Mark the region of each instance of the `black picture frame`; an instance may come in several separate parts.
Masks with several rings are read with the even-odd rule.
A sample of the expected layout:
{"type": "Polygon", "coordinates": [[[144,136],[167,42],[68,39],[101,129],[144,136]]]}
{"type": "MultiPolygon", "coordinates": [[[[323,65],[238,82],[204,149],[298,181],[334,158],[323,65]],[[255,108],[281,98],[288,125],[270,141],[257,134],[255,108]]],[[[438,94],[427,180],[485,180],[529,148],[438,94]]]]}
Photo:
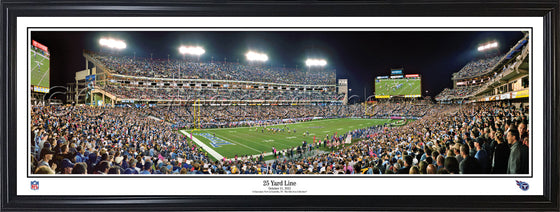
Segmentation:
{"type": "Polygon", "coordinates": [[[21,210],[25,211],[46,210],[229,210],[548,210],[559,211],[558,144],[559,97],[558,80],[560,53],[559,41],[560,29],[559,2],[555,0],[547,0],[535,2],[513,1],[415,1],[411,0],[391,2],[385,1],[284,1],[280,2],[226,1],[216,1],[211,3],[194,1],[170,1],[162,2],[140,1],[105,1],[81,3],[77,1],[29,1],[3,0],[2,5],[1,63],[0,82],[0,113],[2,123],[0,128],[1,166],[1,210],[21,210]],[[542,17],[544,21],[544,85],[535,85],[544,87],[544,153],[544,196],[447,196],[441,195],[419,196],[407,196],[405,190],[401,196],[206,196],[16,196],[16,161],[12,159],[16,153],[15,113],[17,109],[15,105],[16,81],[16,21],[17,17],[36,16],[118,16],[122,17],[153,16],[160,17],[187,16],[246,16],[250,17],[269,16],[305,16],[312,17],[351,16],[355,17],[378,16],[394,17],[398,16],[463,17],[498,17],[505,16],[526,17],[542,17]]]}

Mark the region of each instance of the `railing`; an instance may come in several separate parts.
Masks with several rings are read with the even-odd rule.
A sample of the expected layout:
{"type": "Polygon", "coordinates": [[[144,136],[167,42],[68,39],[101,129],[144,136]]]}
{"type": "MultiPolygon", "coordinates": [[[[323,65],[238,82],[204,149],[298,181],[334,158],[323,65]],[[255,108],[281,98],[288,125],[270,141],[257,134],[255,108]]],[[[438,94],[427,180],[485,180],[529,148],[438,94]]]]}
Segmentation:
{"type": "Polygon", "coordinates": [[[99,93],[103,94],[111,99],[115,100],[119,100],[119,98],[115,95],[113,95],[113,94],[101,89],[97,87],[92,90],[92,93],[99,93]]]}

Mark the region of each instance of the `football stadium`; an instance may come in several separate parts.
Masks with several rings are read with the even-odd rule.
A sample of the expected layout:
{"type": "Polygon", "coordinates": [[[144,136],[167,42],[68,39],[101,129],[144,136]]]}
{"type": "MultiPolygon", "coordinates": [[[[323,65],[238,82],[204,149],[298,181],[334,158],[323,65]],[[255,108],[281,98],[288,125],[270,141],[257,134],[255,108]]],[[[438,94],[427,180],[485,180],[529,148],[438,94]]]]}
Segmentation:
{"type": "MultiPolygon", "coordinates": [[[[461,61],[453,60],[446,65],[439,64],[450,76],[436,75],[405,60],[396,62],[379,60],[379,70],[369,67],[363,76],[349,71],[328,60],[329,56],[308,56],[303,64],[278,63],[271,53],[262,50],[248,50],[242,55],[211,55],[218,49],[234,48],[224,44],[209,50],[201,45],[159,46],[160,53],[155,55],[149,49],[117,37],[103,36],[82,48],[74,46],[73,59],[49,54],[49,49],[55,52],[58,44],[49,42],[48,32],[31,32],[29,67],[31,91],[29,173],[33,175],[54,174],[142,175],[146,174],[177,175],[205,174],[212,175],[329,175],[333,174],[362,175],[418,174],[423,175],[474,174],[529,174],[530,127],[529,80],[530,59],[529,32],[509,32],[512,42],[479,40],[477,55],[461,61]],[[79,70],[63,70],[59,67],[50,67],[59,58],[59,64],[74,61],[85,61],[85,67],[79,70]],[[356,84],[361,80],[368,81],[366,85],[356,84]],[[62,85],[58,84],[63,78],[68,80],[62,85]]],[[[141,36],[148,37],[147,32],[131,32],[128,37],[141,36]]],[[[438,63],[434,57],[425,57],[422,62],[438,63]]],[[[172,36],[157,34],[153,39],[172,36]]],[[[411,53],[413,57],[420,57],[421,53],[411,53]]],[[[282,57],[294,55],[286,52],[282,57]]],[[[410,53],[415,46],[408,46],[410,53]]]]}

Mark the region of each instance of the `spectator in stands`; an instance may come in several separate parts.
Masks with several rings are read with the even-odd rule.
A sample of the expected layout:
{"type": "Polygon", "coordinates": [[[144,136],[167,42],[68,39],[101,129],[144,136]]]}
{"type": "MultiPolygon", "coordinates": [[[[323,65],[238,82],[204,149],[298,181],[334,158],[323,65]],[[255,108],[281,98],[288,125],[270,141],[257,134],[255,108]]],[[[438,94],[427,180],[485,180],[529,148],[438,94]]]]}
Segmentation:
{"type": "Polygon", "coordinates": [[[511,147],[510,152],[508,163],[507,174],[528,174],[529,164],[529,158],[528,147],[524,145],[519,140],[519,132],[515,129],[510,129],[507,135],[507,140],[511,147]]]}
{"type": "Polygon", "coordinates": [[[142,174],[152,174],[152,162],[150,160],[146,160],[148,161],[145,161],[145,163],[141,172],[139,173],[142,174]]]}
{"type": "Polygon", "coordinates": [[[47,147],[42,149],[40,155],[40,159],[41,159],[38,163],[37,167],[45,166],[54,170],[55,169],[57,168],[56,164],[53,164],[51,168],[51,166],[49,162],[52,160],[54,153],[54,151],[50,150],[51,149],[47,147]]]}
{"type": "Polygon", "coordinates": [[[35,172],[35,174],[55,174],[55,171],[50,168],[51,167],[46,166],[42,165],[44,166],[39,166],[35,172]]]}
{"type": "Polygon", "coordinates": [[[454,154],[455,152],[455,157],[459,164],[462,162],[463,158],[461,154],[460,155],[460,150],[461,144],[457,143],[456,142],[453,148],[454,154]]]}
{"type": "Polygon", "coordinates": [[[411,166],[412,168],[412,156],[408,155],[405,155],[404,158],[404,166],[398,170],[397,174],[408,174],[410,171],[411,166]]]}
{"type": "Polygon", "coordinates": [[[495,132],[494,140],[496,144],[494,148],[494,154],[492,158],[492,174],[506,174],[507,172],[508,163],[510,151],[510,149],[507,143],[506,143],[502,140],[503,136],[501,130],[497,130],[499,131],[495,132]]]}
{"type": "Polygon", "coordinates": [[[74,174],[87,174],[87,164],[83,162],[78,162],[78,164],[77,162],[73,168],[71,173],[74,174]]]}
{"type": "Polygon", "coordinates": [[[410,169],[409,174],[420,174],[419,168],[416,166],[412,166],[410,169]]]}
{"type": "Polygon", "coordinates": [[[481,170],[480,165],[476,158],[472,157],[474,156],[469,155],[470,150],[468,145],[464,144],[461,147],[461,154],[464,159],[462,161],[460,165],[460,173],[463,174],[480,174],[481,170]]]}
{"type": "Polygon", "coordinates": [[[520,121],[519,125],[518,126],[518,131],[520,135],[520,139],[524,145],[528,147],[529,146],[528,141],[528,134],[527,128],[526,121],[520,121]]]}
{"type": "Polygon", "coordinates": [[[437,174],[437,167],[433,164],[429,164],[427,167],[426,172],[427,170],[427,174],[437,174]]]}
{"type": "Polygon", "coordinates": [[[74,156],[74,161],[75,163],[86,162],[86,159],[84,155],[85,151],[86,150],[81,147],[83,146],[78,146],[76,149],[77,152],[75,158],[74,156]]]}
{"type": "Polygon", "coordinates": [[[438,171],[445,168],[444,166],[445,164],[445,160],[443,155],[439,155],[435,158],[437,158],[436,163],[438,171]]]}
{"type": "Polygon", "coordinates": [[[117,166],[111,166],[113,167],[109,168],[107,174],[118,174],[122,173],[120,171],[121,168],[117,166]]]}
{"type": "Polygon", "coordinates": [[[446,157],[445,160],[445,166],[444,164],[445,169],[450,173],[448,174],[458,174],[460,173],[459,168],[459,164],[456,158],[454,157],[446,157]]]}
{"type": "Polygon", "coordinates": [[[481,174],[485,174],[490,172],[489,165],[489,158],[486,151],[482,148],[483,144],[483,140],[481,139],[477,139],[475,143],[474,141],[474,146],[475,146],[477,153],[476,151],[475,157],[477,160],[481,168],[481,174]]]}
{"type": "Polygon", "coordinates": [[[109,168],[110,170],[109,162],[105,160],[103,161],[101,161],[98,166],[98,171],[97,169],[96,174],[100,174],[104,175],[108,174],[109,168]]]}
{"type": "Polygon", "coordinates": [[[62,170],[62,174],[71,174],[74,166],[75,164],[71,162],[68,158],[64,158],[62,161],[62,165],[61,170],[62,170]]]}

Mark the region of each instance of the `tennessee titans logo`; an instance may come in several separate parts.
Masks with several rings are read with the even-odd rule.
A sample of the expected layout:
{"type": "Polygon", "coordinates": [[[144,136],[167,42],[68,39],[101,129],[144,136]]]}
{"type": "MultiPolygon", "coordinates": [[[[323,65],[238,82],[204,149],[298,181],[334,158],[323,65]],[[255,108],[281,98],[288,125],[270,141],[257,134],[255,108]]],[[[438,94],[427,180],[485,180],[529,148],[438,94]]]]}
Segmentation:
{"type": "Polygon", "coordinates": [[[516,181],[518,186],[519,186],[521,190],[526,191],[529,189],[529,184],[525,182],[521,181],[516,181]]]}
{"type": "Polygon", "coordinates": [[[39,188],[39,182],[37,181],[31,181],[31,189],[34,190],[38,190],[39,188]]]}

